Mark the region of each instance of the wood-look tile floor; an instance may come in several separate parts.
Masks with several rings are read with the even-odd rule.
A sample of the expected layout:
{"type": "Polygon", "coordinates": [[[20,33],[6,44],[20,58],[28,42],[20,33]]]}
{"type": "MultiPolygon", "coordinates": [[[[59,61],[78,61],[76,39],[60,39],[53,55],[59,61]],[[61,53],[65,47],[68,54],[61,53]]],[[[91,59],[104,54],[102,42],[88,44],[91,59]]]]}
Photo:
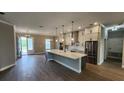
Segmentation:
{"type": "Polygon", "coordinates": [[[102,81],[119,80],[124,80],[124,70],[122,69],[121,68],[120,64],[108,62],[106,62],[102,65],[100,66],[87,63],[86,65],[86,69],[84,70],[79,74],[55,62],[52,62],[52,61],[45,64],[45,60],[44,56],[40,55],[31,55],[29,56],[24,56],[16,62],[16,66],[13,67],[5,71],[1,72],[0,73],[0,80],[3,81],[65,81],[72,81],[70,80],[77,81],[102,81]]]}

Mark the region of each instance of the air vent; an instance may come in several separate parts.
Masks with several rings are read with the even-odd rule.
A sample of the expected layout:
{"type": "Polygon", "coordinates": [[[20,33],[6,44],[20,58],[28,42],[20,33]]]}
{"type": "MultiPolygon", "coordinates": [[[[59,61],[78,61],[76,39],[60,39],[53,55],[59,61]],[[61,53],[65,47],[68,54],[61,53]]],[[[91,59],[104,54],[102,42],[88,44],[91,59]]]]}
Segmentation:
{"type": "Polygon", "coordinates": [[[43,28],[45,26],[40,26],[38,27],[43,28]]]}
{"type": "Polygon", "coordinates": [[[89,24],[91,26],[94,24],[89,24]]]}
{"type": "Polygon", "coordinates": [[[5,13],[4,12],[0,12],[0,15],[5,15],[5,13]]]}

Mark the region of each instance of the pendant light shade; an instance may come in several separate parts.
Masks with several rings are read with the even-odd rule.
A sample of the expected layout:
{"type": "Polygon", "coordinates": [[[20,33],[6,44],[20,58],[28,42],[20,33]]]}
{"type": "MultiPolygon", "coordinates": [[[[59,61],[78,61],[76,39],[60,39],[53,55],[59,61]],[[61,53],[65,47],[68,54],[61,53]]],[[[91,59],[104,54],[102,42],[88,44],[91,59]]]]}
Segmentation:
{"type": "Polygon", "coordinates": [[[74,38],[71,38],[72,41],[74,41],[74,38]]]}

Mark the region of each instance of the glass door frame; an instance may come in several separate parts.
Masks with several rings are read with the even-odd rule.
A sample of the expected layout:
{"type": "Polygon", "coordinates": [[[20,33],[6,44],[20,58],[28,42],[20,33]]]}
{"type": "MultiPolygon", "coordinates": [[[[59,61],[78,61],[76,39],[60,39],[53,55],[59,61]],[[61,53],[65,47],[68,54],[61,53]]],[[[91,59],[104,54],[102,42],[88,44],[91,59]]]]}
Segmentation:
{"type": "Polygon", "coordinates": [[[22,36],[20,37],[21,39],[21,47],[22,55],[27,55],[28,53],[28,41],[26,36],[22,36]],[[26,53],[24,53],[22,47],[23,49],[22,42],[22,38],[25,38],[26,40],[25,39],[26,43],[26,53]]]}

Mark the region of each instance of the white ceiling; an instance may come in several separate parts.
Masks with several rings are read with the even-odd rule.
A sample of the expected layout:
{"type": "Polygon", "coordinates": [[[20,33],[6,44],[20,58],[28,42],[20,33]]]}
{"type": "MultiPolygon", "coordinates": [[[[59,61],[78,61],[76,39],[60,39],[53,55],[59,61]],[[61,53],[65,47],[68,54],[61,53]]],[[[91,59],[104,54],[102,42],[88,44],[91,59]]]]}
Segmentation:
{"type": "Polygon", "coordinates": [[[71,21],[74,21],[74,28],[75,30],[78,29],[79,26],[83,24],[83,27],[87,26],[92,23],[97,22],[105,24],[115,24],[119,23],[124,22],[124,13],[120,13],[114,12],[116,13],[106,12],[88,12],[69,12],[8,12],[4,15],[0,15],[0,18],[3,20],[5,20],[15,25],[16,25],[17,28],[16,31],[21,32],[41,33],[44,34],[55,34],[56,29],[54,28],[58,27],[60,32],[61,28],[62,30],[62,25],[65,25],[65,31],[71,30],[71,21]],[[40,26],[45,26],[42,28],[38,27],[40,26]]]}

